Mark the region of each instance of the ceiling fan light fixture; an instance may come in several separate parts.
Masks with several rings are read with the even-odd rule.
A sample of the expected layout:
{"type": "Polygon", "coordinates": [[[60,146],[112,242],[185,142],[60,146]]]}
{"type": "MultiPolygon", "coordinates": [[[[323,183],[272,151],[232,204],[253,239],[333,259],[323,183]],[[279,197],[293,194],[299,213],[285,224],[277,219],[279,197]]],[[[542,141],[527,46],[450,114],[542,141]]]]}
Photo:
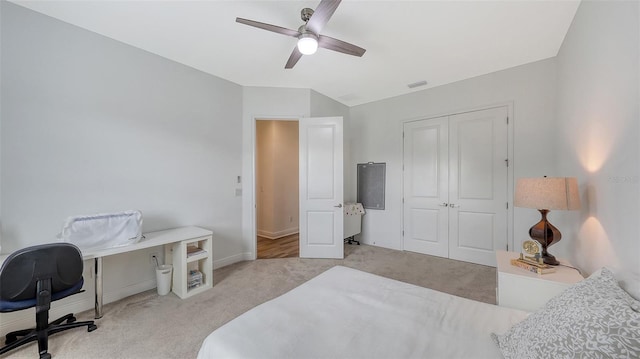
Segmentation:
{"type": "Polygon", "coordinates": [[[300,36],[297,45],[298,49],[302,54],[306,55],[310,55],[314,54],[317,50],[318,46],[318,42],[316,36],[311,33],[305,33],[300,36]]]}
{"type": "Polygon", "coordinates": [[[329,50],[349,55],[360,57],[364,54],[366,50],[350,43],[329,37],[320,35],[323,28],[327,23],[341,2],[341,0],[321,0],[316,9],[304,8],[301,12],[301,18],[304,22],[297,31],[279,26],[252,20],[237,17],[236,22],[246,25],[288,36],[293,37],[298,39],[297,43],[283,68],[287,69],[292,69],[299,60],[305,55],[310,55],[315,53],[319,47],[329,50]]]}

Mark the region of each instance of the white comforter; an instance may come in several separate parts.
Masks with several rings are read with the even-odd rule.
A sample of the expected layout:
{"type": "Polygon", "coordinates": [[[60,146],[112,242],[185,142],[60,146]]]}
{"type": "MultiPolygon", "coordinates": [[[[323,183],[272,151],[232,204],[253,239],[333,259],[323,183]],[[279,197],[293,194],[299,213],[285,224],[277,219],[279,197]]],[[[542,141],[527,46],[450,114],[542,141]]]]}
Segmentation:
{"type": "Polygon", "coordinates": [[[198,354],[198,359],[211,358],[502,358],[490,336],[490,332],[503,333],[511,326],[525,318],[528,313],[466,299],[344,267],[337,266],[281,296],[254,308],[216,330],[206,338],[198,354]]]}

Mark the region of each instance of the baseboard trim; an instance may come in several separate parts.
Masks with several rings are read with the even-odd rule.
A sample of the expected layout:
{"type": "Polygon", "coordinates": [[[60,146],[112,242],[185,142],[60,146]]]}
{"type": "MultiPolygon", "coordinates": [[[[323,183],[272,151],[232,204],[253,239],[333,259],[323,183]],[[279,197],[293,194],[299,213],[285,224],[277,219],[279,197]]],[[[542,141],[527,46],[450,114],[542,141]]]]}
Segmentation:
{"type": "Polygon", "coordinates": [[[245,253],[240,253],[235,255],[219,259],[213,261],[213,266],[214,270],[222,267],[236,263],[242,261],[248,260],[252,260],[254,259],[251,254],[250,252],[243,252],[245,253]]]}
{"type": "Polygon", "coordinates": [[[155,289],[157,286],[156,279],[151,279],[153,280],[148,280],[124,287],[119,288],[113,292],[104,294],[103,301],[105,304],[117,301],[124,298],[143,292],[148,290],[155,289]]]}
{"type": "Polygon", "coordinates": [[[257,230],[257,235],[263,237],[270,239],[276,239],[284,237],[290,235],[295,234],[299,232],[299,227],[295,227],[286,229],[280,231],[272,232],[261,230],[257,230]]]}
{"type": "MultiPolygon", "coordinates": [[[[31,308],[20,311],[0,314],[0,334],[3,338],[8,333],[17,330],[35,327],[35,309],[31,308]]],[[[76,314],[93,308],[94,304],[91,302],[87,302],[86,298],[80,298],[76,300],[73,300],[52,302],[49,314],[49,320],[51,321],[70,313],[74,313],[76,314]]],[[[70,299],[74,297],[69,297],[70,299]]]]}
{"type": "MultiPolygon", "coordinates": [[[[87,318],[82,318],[82,320],[91,320],[93,317],[94,304],[93,285],[86,282],[85,292],[65,298],[59,301],[52,302],[49,316],[51,321],[69,313],[80,313],[91,310],[91,319],[87,318]]],[[[9,313],[0,313],[0,336],[3,337],[8,333],[12,331],[35,327],[35,312],[32,308],[9,313]]],[[[113,291],[104,293],[103,302],[105,304],[111,303],[136,294],[156,288],[157,284],[155,278],[119,288],[113,291]]],[[[237,262],[254,259],[250,252],[246,252],[213,261],[214,270],[237,262]]],[[[95,323],[99,326],[99,320],[95,323]]]]}
{"type": "MultiPolygon", "coordinates": [[[[54,320],[69,313],[76,314],[91,310],[91,318],[93,318],[94,303],[93,292],[93,288],[90,287],[85,289],[84,293],[69,297],[59,301],[52,302],[49,317],[50,321],[54,320]]],[[[0,335],[4,336],[7,332],[33,327],[35,326],[35,314],[34,309],[30,308],[20,311],[0,314],[0,335]]],[[[132,295],[156,288],[156,280],[147,280],[142,282],[120,288],[115,291],[104,294],[103,303],[106,304],[114,302],[132,295]]],[[[83,318],[83,320],[91,320],[89,319],[83,318]]]]}

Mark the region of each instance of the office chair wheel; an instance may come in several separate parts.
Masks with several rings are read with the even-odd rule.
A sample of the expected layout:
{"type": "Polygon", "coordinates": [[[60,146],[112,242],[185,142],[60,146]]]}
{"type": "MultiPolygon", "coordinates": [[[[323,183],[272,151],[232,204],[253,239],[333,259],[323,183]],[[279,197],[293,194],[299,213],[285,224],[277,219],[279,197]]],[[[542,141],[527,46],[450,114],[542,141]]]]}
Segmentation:
{"type": "Polygon", "coordinates": [[[76,321],[77,319],[73,316],[67,319],[67,323],[72,323],[76,321]]]}
{"type": "Polygon", "coordinates": [[[43,353],[45,354],[40,354],[40,359],[51,359],[51,354],[49,353],[43,353]]]}
{"type": "Polygon", "coordinates": [[[8,334],[6,337],[5,344],[8,345],[18,340],[16,335],[12,335],[8,334]]]}
{"type": "Polygon", "coordinates": [[[97,326],[94,324],[90,325],[88,327],[88,332],[91,332],[97,329],[97,326]]]}

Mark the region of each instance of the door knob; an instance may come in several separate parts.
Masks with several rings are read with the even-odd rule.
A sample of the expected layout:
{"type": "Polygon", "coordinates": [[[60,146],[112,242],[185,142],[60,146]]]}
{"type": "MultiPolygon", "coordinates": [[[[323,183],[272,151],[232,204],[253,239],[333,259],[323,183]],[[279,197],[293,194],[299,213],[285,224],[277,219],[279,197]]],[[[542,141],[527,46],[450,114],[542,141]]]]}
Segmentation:
{"type": "Polygon", "coordinates": [[[339,208],[342,208],[342,204],[339,204],[333,207],[339,208]]]}
{"type": "Polygon", "coordinates": [[[442,203],[438,206],[444,207],[448,207],[450,205],[447,203],[442,203]]]}
{"type": "Polygon", "coordinates": [[[448,205],[452,208],[459,208],[460,206],[461,205],[451,203],[451,204],[448,205]]]}

